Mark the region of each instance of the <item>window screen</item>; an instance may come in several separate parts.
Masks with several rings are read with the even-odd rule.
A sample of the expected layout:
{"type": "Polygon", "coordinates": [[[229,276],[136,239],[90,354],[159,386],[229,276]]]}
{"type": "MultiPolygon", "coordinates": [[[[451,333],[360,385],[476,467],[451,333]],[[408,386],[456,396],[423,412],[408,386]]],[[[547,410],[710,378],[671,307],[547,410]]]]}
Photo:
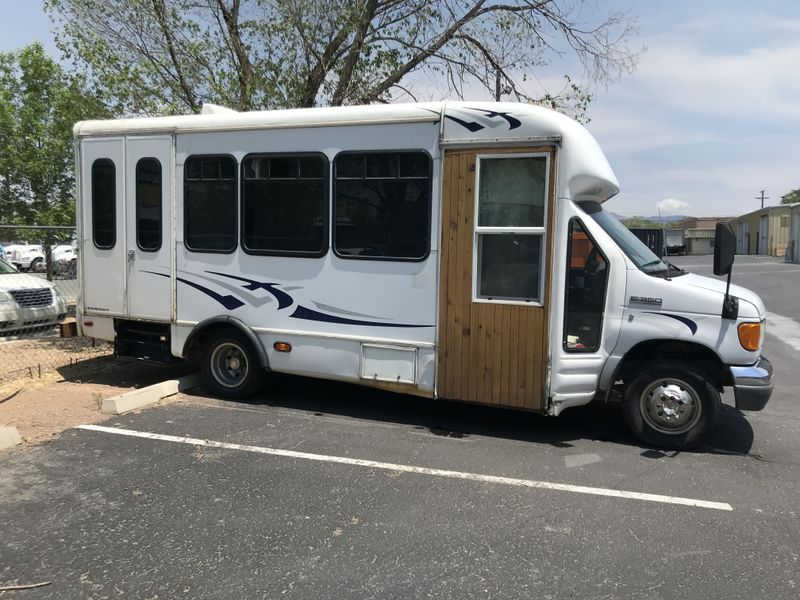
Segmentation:
{"type": "Polygon", "coordinates": [[[144,251],[157,251],[161,248],[162,218],[162,171],[160,162],[155,158],[142,158],[137,162],[136,169],[136,226],[137,246],[144,251]]]}
{"type": "Polygon", "coordinates": [[[236,246],[236,208],[237,200],[236,177],[236,160],[229,156],[190,156],[186,161],[184,168],[185,177],[184,188],[184,226],[185,244],[188,250],[206,252],[232,252],[236,246]]]}
{"type": "Polygon", "coordinates": [[[254,253],[320,256],[327,251],[327,159],[322,155],[253,155],[245,158],[242,165],[243,181],[242,209],[243,229],[243,245],[246,251],[254,253]]]}
{"type": "Polygon", "coordinates": [[[94,160],[91,171],[92,197],[92,228],[94,245],[101,249],[110,249],[114,247],[116,240],[116,187],[115,166],[112,160],[105,158],[94,160]]]}
{"type": "Polygon", "coordinates": [[[478,299],[523,302],[541,302],[548,176],[548,157],[544,155],[478,156],[478,191],[475,236],[476,259],[475,294],[478,299]]]}
{"type": "Polygon", "coordinates": [[[380,153],[347,153],[338,155],[335,160],[334,245],[337,254],[346,258],[366,258],[400,260],[422,260],[429,254],[430,242],[431,181],[430,157],[425,152],[384,152],[380,153]]]}

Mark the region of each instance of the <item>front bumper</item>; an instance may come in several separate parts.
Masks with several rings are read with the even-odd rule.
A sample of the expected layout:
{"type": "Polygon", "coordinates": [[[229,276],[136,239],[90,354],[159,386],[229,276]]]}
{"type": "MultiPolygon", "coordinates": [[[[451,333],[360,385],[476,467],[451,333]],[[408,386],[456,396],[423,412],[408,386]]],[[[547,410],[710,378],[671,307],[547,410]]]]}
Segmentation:
{"type": "Polygon", "coordinates": [[[21,308],[14,302],[3,303],[0,308],[0,336],[27,330],[52,328],[60,324],[67,315],[67,305],[62,297],[56,296],[51,305],[40,307],[21,308]]]}
{"type": "Polygon", "coordinates": [[[763,410],[768,401],[774,388],[773,366],[763,355],[753,366],[734,366],[730,367],[733,383],[736,408],[740,410],[753,411],[763,410]]]}

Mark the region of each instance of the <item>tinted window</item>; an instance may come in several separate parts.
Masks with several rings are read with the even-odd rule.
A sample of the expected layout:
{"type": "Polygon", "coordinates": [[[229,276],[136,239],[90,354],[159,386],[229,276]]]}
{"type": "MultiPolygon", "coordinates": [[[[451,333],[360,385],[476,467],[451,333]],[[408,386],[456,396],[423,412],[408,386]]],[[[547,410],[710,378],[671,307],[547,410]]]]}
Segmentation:
{"type": "Polygon", "coordinates": [[[608,275],[608,263],[599,248],[588,234],[578,219],[570,220],[567,264],[568,264],[564,337],[563,344],[567,352],[585,352],[594,351],[599,348],[608,275]]]}
{"type": "Polygon", "coordinates": [[[162,171],[160,162],[154,158],[141,158],[136,165],[136,226],[137,244],[142,251],[156,251],[161,248],[162,192],[162,171]]]}
{"type": "Polygon", "coordinates": [[[104,158],[93,161],[91,174],[92,194],[92,221],[93,239],[95,246],[101,249],[110,249],[114,247],[116,239],[116,222],[115,215],[116,195],[115,166],[112,160],[104,158]]]}
{"type": "Polygon", "coordinates": [[[325,253],[327,246],[327,161],[323,155],[286,156],[263,155],[245,157],[242,168],[244,182],[242,195],[243,245],[246,250],[254,253],[295,254],[319,256],[325,253]]]}
{"type": "Polygon", "coordinates": [[[542,235],[488,234],[478,236],[478,255],[479,259],[478,296],[484,299],[534,301],[540,299],[540,280],[542,235]]]}
{"type": "Polygon", "coordinates": [[[186,248],[194,251],[231,252],[236,248],[236,205],[237,201],[236,182],[236,160],[231,156],[190,156],[186,161],[184,168],[185,173],[184,192],[184,231],[186,248]]]}
{"type": "Polygon", "coordinates": [[[334,245],[338,255],[349,258],[377,258],[419,260],[427,256],[430,245],[430,207],[431,203],[430,158],[425,152],[344,154],[335,159],[334,220],[335,224],[334,245]]]}

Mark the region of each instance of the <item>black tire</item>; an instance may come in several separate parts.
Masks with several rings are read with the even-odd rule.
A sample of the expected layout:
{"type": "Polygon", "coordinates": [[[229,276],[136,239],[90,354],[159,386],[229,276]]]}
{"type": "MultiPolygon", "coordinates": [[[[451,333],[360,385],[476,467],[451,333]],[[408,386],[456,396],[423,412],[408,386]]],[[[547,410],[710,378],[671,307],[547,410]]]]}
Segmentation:
{"type": "Polygon", "coordinates": [[[30,272],[38,273],[40,270],[42,263],[43,262],[41,258],[35,258],[31,263],[29,268],[30,272]]]}
{"type": "Polygon", "coordinates": [[[251,397],[261,391],[266,381],[266,371],[259,363],[259,359],[250,342],[240,333],[234,330],[226,330],[212,334],[204,344],[201,359],[201,371],[205,385],[216,395],[230,399],[243,399],[251,397]]]}
{"type": "Polygon", "coordinates": [[[648,367],[629,382],[624,395],[622,409],[626,423],[635,435],[646,444],[665,449],[686,449],[698,445],[715,425],[721,412],[721,403],[718,391],[705,374],[686,362],[671,361],[648,367]]]}

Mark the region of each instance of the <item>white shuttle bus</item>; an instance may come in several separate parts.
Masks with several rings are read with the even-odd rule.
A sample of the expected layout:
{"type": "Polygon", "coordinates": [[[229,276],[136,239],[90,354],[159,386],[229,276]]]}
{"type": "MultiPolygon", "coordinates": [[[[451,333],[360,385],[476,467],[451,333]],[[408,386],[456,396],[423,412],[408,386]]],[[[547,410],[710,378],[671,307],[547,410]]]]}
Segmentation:
{"type": "MultiPolygon", "coordinates": [[[[447,102],[239,113],[208,105],[200,115],[82,122],[74,127],[79,196],[78,223],[81,292],[78,320],[83,335],[113,341],[117,355],[155,361],[198,359],[208,387],[222,397],[239,398],[257,393],[270,371],[351,382],[404,393],[559,415],[565,408],[620,399],[627,424],[647,444],[680,449],[698,443],[720,416],[722,388],[733,387],[737,408],[758,411],[767,403],[773,388],[772,365],[761,355],[766,313],[761,298],[747,289],[687,273],[659,259],[607,211],[603,204],[618,192],[618,183],[600,147],[586,129],[568,117],[540,107],[513,103],[447,102]]],[[[715,272],[728,275],[733,258],[730,228],[718,228],[715,272]]]]}

